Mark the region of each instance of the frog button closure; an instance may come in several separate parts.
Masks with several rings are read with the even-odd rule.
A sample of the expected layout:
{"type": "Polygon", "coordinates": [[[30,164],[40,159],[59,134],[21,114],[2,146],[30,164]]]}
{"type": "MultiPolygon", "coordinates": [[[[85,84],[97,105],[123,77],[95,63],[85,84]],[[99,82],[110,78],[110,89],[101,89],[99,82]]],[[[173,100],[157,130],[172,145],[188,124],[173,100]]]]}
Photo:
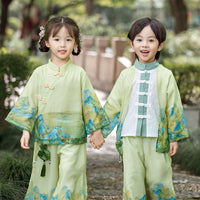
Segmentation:
{"type": "Polygon", "coordinates": [[[45,98],[40,95],[38,95],[38,100],[39,100],[44,104],[48,103],[47,102],[45,98]]]}

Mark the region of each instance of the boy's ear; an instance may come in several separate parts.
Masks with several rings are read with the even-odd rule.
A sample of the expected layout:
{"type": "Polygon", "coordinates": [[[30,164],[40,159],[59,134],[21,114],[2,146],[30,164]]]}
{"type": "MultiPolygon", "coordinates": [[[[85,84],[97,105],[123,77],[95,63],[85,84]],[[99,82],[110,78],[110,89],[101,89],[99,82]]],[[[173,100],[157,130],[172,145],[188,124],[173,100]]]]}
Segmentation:
{"type": "Polygon", "coordinates": [[[134,41],[130,40],[130,44],[133,51],[134,51],[133,42],[134,41]]]}
{"type": "Polygon", "coordinates": [[[163,42],[159,45],[158,50],[159,51],[161,51],[163,49],[165,42],[163,42]]]}

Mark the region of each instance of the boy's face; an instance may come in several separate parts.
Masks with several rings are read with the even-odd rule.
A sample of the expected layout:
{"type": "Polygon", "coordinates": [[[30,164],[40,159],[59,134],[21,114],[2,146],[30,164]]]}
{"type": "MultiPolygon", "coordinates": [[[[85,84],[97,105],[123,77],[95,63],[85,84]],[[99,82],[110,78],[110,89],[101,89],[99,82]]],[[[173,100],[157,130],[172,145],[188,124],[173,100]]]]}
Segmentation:
{"type": "Polygon", "coordinates": [[[155,56],[157,52],[157,51],[161,51],[164,45],[164,42],[159,45],[159,43],[155,35],[150,26],[149,24],[148,26],[144,27],[142,31],[138,34],[136,36],[132,43],[132,40],[131,42],[131,46],[134,51],[137,55],[140,62],[145,64],[153,62],[155,60],[155,56]]]}

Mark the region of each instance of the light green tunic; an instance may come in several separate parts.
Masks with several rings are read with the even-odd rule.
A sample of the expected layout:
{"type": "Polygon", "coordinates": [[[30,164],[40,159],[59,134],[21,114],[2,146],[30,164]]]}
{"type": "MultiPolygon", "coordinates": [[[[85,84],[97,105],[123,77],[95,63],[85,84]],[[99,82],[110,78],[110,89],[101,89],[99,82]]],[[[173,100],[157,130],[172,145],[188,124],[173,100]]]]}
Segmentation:
{"type": "Polygon", "coordinates": [[[81,67],[75,65],[70,61],[59,68],[49,60],[49,63],[39,67],[34,71],[27,84],[22,94],[19,98],[14,107],[8,115],[6,119],[8,122],[23,130],[23,129],[34,133],[35,141],[45,144],[55,144],[59,145],[66,144],[80,144],[85,143],[87,139],[87,135],[100,128],[106,124],[106,121],[104,117],[102,108],[86,73],[81,67]]]}
{"type": "MultiPolygon", "coordinates": [[[[172,72],[161,65],[156,68],[157,74],[157,92],[159,108],[159,116],[158,137],[156,145],[156,151],[162,153],[169,152],[169,142],[177,141],[184,138],[188,138],[188,132],[185,121],[184,114],[180,97],[176,82],[172,73],[172,72]]],[[[128,111],[128,104],[131,92],[132,85],[135,73],[135,65],[122,71],[112,90],[104,107],[104,110],[110,121],[109,125],[104,127],[102,130],[104,137],[108,136],[117,124],[117,139],[116,146],[121,156],[122,154],[122,148],[121,133],[124,121],[128,111]]]]}

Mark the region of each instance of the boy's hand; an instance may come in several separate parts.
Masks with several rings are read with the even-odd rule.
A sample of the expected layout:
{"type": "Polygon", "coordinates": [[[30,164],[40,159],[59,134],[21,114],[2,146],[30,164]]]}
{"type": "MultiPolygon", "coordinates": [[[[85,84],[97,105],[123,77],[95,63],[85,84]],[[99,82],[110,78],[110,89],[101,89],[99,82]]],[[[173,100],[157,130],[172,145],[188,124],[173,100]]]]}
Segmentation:
{"type": "Polygon", "coordinates": [[[101,129],[98,130],[94,132],[89,136],[90,138],[90,142],[94,148],[95,149],[100,149],[102,145],[103,145],[105,141],[103,136],[101,132],[101,129]]]}
{"type": "Polygon", "coordinates": [[[22,136],[20,140],[21,146],[21,148],[26,149],[24,150],[30,149],[29,145],[30,133],[28,131],[24,130],[23,131],[22,136]]]}
{"type": "Polygon", "coordinates": [[[178,149],[178,142],[170,142],[170,156],[173,156],[177,153],[178,149]]]}

